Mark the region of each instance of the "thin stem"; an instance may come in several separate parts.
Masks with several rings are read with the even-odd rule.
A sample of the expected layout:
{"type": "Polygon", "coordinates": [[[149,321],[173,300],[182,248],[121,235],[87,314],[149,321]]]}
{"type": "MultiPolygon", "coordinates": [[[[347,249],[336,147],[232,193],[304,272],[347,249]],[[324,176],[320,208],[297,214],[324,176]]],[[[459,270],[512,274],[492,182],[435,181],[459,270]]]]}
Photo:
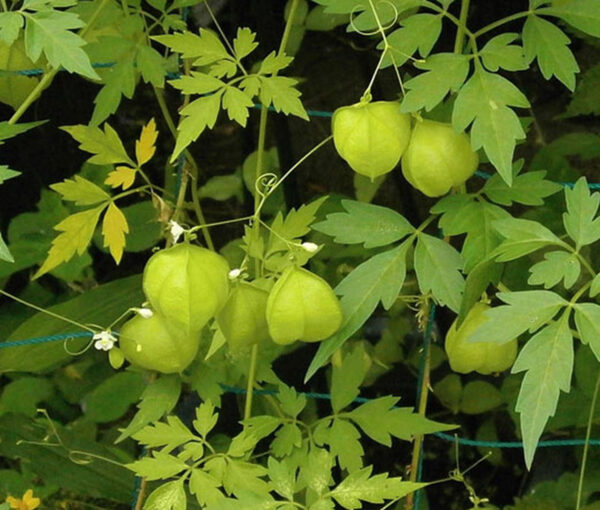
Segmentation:
{"type": "Polygon", "coordinates": [[[229,51],[235,60],[237,66],[246,77],[248,74],[246,70],[240,61],[236,57],[234,49],[223,30],[219,23],[210,6],[209,2],[203,2],[216,28],[219,33],[222,40],[223,40],[229,51]]]}
{"type": "Polygon", "coordinates": [[[505,24],[528,16],[534,12],[529,10],[514,14],[498,20],[492,23],[473,33],[474,38],[477,38],[505,24]]]}
{"type": "Polygon", "coordinates": [[[576,510],[580,510],[582,501],[583,486],[586,466],[592,427],[595,413],[595,408],[600,388],[600,373],[599,371],[597,378],[592,398],[592,401],[588,418],[586,433],[585,444],[583,452],[582,463],[578,484],[577,497],[576,510]]]}
{"type": "Polygon", "coordinates": [[[250,361],[246,392],[246,397],[244,411],[244,421],[248,420],[252,416],[252,411],[253,391],[256,373],[257,362],[258,356],[258,344],[254,344],[252,347],[250,361]]]}
{"type": "Polygon", "coordinates": [[[3,11],[9,11],[8,7],[7,6],[6,0],[1,0],[1,4],[3,9],[3,11]]]}
{"type": "Polygon", "coordinates": [[[17,302],[35,310],[57,319],[74,325],[78,327],[89,331],[92,333],[96,333],[96,330],[78,322],[50,311],[38,306],[28,302],[20,298],[1,289],[0,290],[0,294],[4,295],[12,299],[17,302]]]}
{"type": "MultiPolygon", "coordinates": [[[[428,390],[430,383],[430,342],[425,342],[425,351],[423,355],[425,358],[423,370],[423,375],[421,383],[420,390],[418,413],[424,417],[426,411],[429,393],[428,390]]],[[[419,435],[414,438],[409,478],[411,482],[417,482],[421,454],[422,450],[423,436],[419,435]]],[[[412,510],[414,505],[414,493],[410,493],[407,497],[405,505],[405,510],[412,510]]],[[[425,331],[429,331],[430,327],[428,323],[431,319],[429,316],[425,325],[425,331]]]]}
{"type": "Polygon", "coordinates": [[[8,121],[8,124],[16,124],[34,101],[38,98],[42,91],[44,89],[49,85],[60,69],[56,68],[49,71],[45,74],[36,86],[30,93],[8,121]]]}
{"type": "Polygon", "coordinates": [[[142,478],[141,480],[140,487],[137,497],[135,506],[135,510],[141,510],[143,506],[147,484],[146,478],[142,478]]]}
{"type": "MultiPolygon", "coordinates": [[[[185,157],[190,166],[193,181],[192,184],[192,193],[193,207],[200,226],[204,226],[206,222],[199,199],[197,189],[197,180],[199,172],[198,165],[187,148],[184,152],[185,157]]],[[[177,130],[173,119],[170,113],[162,91],[156,87],[153,87],[154,92],[162,114],[173,137],[176,141],[177,134],[177,130]]],[[[209,249],[214,250],[214,245],[209,231],[205,229],[201,229],[206,244],[209,249]]]]}
{"type": "Polygon", "coordinates": [[[254,220],[259,220],[259,215],[262,208],[266,200],[283,182],[289,175],[307,159],[319,149],[325,145],[334,138],[330,135],[315,146],[294,164],[265,194],[257,207],[258,216],[255,212],[254,220]]]}
{"type": "Polygon", "coordinates": [[[454,53],[461,54],[463,49],[465,34],[466,26],[466,22],[468,15],[470,0],[461,0],[461,7],[459,17],[459,25],[457,31],[454,47],[454,53]]]}
{"type": "Polygon", "coordinates": [[[284,32],[281,39],[280,44],[278,51],[278,54],[281,55],[285,53],[293,24],[293,20],[299,4],[299,0],[293,0],[288,14],[288,19],[284,28],[284,32]]]}

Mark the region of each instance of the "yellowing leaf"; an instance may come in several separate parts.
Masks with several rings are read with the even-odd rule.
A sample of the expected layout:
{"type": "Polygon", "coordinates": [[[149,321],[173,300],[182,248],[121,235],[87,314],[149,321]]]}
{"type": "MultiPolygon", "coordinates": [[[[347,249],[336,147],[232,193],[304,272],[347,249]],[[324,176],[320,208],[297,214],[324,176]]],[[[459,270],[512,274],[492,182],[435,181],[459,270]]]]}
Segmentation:
{"type": "Polygon", "coordinates": [[[116,188],[122,185],[122,189],[125,190],[132,186],[135,179],[136,174],[136,170],[132,168],[124,166],[118,166],[116,169],[110,172],[104,182],[105,184],[109,185],[113,188],[116,188]]]}
{"type": "Polygon", "coordinates": [[[110,195],[94,183],[76,174],[73,179],[66,179],[62,182],[51,185],[50,188],[61,194],[64,200],[75,202],[76,205],[91,205],[106,201],[110,199],[110,195]]]}
{"type": "Polygon", "coordinates": [[[118,265],[122,257],[123,251],[125,244],[125,234],[129,233],[129,227],[126,218],[119,208],[115,204],[111,202],[105,214],[102,227],[102,233],[104,237],[104,246],[109,248],[111,254],[118,265]]]}
{"type": "Polygon", "coordinates": [[[70,215],[54,227],[54,229],[61,232],[53,241],[47,257],[43,264],[39,269],[34,276],[35,279],[50,271],[62,263],[68,261],[77,253],[81,255],[86,249],[90,242],[100,215],[106,204],[100,206],[70,215]]]}
{"type": "Polygon", "coordinates": [[[158,132],[156,129],[156,124],[153,117],[143,128],[139,139],[136,143],[136,147],[135,148],[138,165],[141,166],[152,158],[156,150],[155,143],[157,138],[158,132]]]}

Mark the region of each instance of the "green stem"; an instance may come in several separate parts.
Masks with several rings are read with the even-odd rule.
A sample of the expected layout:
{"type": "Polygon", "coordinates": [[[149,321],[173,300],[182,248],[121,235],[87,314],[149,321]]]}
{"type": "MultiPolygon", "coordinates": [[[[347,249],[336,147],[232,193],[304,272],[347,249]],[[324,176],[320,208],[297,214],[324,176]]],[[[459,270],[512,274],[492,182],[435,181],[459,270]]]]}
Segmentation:
{"type": "Polygon", "coordinates": [[[582,501],[583,486],[586,466],[590,440],[596,403],[600,389],[600,373],[599,371],[592,398],[592,401],[588,418],[584,450],[583,451],[582,464],[579,478],[577,494],[576,510],[580,510],[582,501]]]}
{"type": "Polygon", "coordinates": [[[529,10],[514,14],[498,20],[492,23],[473,33],[474,38],[477,38],[505,24],[528,16],[534,12],[529,10]]]}
{"type": "Polygon", "coordinates": [[[4,295],[17,302],[35,310],[57,319],[74,325],[78,327],[89,331],[96,334],[97,330],[96,330],[78,322],[63,316],[54,313],[50,311],[26,301],[20,298],[1,289],[0,290],[0,294],[4,295]]]}
{"type": "Polygon", "coordinates": [[[457,31],[454,47],[454,53],[461,54],[463,49],[465,34],[466,26],[466,22],[468,15],[470,0],[462,0],[460,12],[459,17],[459,25],[457,31]]]}
{"type": "Polygon", "coordinates": [[[258,344],[254,344],[252,347],[250,361],[246,392],[246,397],[244,411],[244,420],[248,420],[252,414],[252,410],[253,392],[256,373],[256,369],[258,356],[258,344]]]}
{"type": "Polygon", "coordinates": [[[3,6],[3,11],[8,12],[9,10],[7,6],[6,0],[1,0],[2,8],[3,6]]]}

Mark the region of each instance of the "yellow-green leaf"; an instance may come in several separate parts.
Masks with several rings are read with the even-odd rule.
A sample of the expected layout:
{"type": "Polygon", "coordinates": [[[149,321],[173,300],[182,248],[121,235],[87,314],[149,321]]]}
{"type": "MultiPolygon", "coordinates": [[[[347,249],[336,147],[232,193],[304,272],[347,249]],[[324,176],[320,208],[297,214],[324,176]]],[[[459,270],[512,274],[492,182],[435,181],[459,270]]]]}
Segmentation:
{"type": "Polygon", "coordinates": [[[34,276],[35,279],[50,271],[62,263],[68,261],[77,253],[81,255],[86,249],[90,242],[101,212],[105,207],[105,203],[97,207],[79,212],[69,216],[54,227],[56,230],[61,232],[53,241],[46,259],[34,276]]]}
{"type": "Polygon", "coordinates": [[[61,194],[64,200],[75,202],[76,205],[92,205],[109,200],[111,196],[98,186],[90,181],[76,174],[73,179],[66,179],[62,182],[51,185],[50,188],[61,194]]]}
{"type": "Polygon", "coordinates": [[[98,127],[81,125],[65,126],[60,128],[67,132],[76,140],[80,143],[79,149],[94,154],[88,161],[92,163],[101,165],[106,164],[126,163],[133,167],[136,164],[129,158],[119,137],[115,130],[108,123],[104,123],[104,131],[98,127]]]}
{"type": "Polygon", "coordinates": [[[136,169],[124,166],[117,166],[116,169],[110,172],[104,182],[105,184],[109,185],[113,188],[116,188],[122,185],[122,189],[125,190],[132,186],[136,176],[136,169]]]}
{"type": "Polygon", "coordinates": [[[126,218],[119,208],[111,201],[106,212],[103,220],[102,231],[104,238],[104,246],[109,248],[111,254],[117,264],[120,262],[125,244],[125,234],[129,233],[129,227],[126,218]]]}
{"type": "Polygon", "coordinates": [[[136,147],[135,148],[138,165],[141,166],[152,158],[156,149],[155,145],[158,133],[154,119],[153,117],[143,128],[139,139],[136,143],[136,147]]]}

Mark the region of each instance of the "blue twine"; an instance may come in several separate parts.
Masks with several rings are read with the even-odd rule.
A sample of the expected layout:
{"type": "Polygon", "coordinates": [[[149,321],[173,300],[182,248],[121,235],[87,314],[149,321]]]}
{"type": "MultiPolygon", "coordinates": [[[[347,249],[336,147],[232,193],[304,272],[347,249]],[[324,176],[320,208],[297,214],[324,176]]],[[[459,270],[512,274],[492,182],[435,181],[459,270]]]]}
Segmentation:
{"type": "Polygon", "coordinates": [[[69,333],[52,335],[40,337],[36,337],[22,340],[0,342],[0,349],[7,348],[38,344],[75,338],[92,337],[94,333],[87,331],[85,332],[69,333]]]}

